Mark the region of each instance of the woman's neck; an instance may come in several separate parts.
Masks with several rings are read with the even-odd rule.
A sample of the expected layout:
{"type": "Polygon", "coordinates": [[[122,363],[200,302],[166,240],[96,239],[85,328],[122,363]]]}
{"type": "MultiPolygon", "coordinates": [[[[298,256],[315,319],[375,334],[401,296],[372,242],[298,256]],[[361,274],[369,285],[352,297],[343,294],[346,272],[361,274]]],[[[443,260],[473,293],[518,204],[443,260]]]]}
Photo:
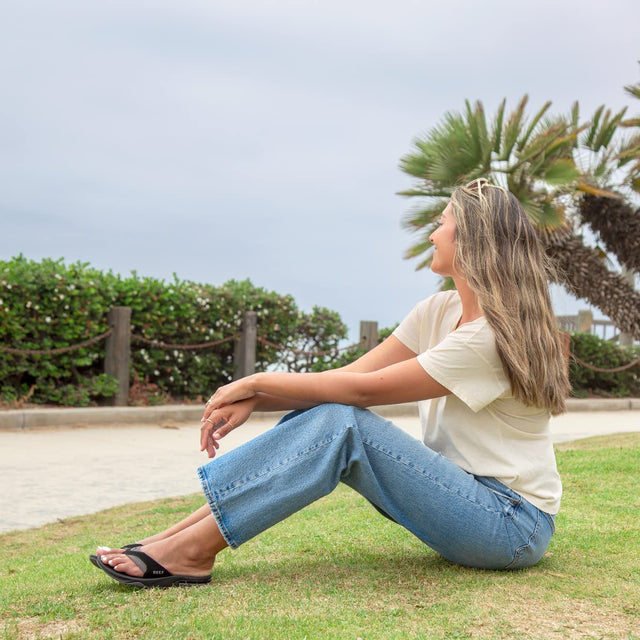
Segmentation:
{"type": "Polygon", "coordinates": [[[483,313],[476,295],[469,287],[466,280],[462,278],[454,278],[456,286],[462,305],[462,314],[458,326],[477,319],[483,316],[483,313]]]}

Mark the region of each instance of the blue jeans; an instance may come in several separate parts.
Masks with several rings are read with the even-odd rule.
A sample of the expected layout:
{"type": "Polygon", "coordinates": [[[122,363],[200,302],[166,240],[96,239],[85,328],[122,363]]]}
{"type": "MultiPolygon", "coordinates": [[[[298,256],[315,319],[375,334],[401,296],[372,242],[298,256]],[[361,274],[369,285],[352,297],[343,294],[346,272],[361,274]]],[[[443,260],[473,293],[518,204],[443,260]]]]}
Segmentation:
{"type": "Polygon", "coordinates": [[[271,430],[199,468],[198,472],[208,502],[222,534],[230,547],[234,548],[333,490],[340,481],[356,490],[384,514],[408,530],[448,560],[461,565],[490,569],[518,569],[534,565],[544,554],[553,533],[553,516],[544,513],[494,478],[474,476],[371,411],[335,404],[327,404],[303,411],[294,411],[286,416],[271,430]]]}

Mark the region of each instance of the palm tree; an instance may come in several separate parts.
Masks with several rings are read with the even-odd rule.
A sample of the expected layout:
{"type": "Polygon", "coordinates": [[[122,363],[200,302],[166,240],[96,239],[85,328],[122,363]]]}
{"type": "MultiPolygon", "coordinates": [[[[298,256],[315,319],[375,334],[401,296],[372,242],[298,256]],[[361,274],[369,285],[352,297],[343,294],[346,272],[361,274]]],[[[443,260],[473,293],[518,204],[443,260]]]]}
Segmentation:
{"type": "Polygon", "coordinates": [[[640,273],[640,211],[634,208],[621,197],[610,197],[587,194],[582,199],[580,203],[580,217],[585,222],[596,232],[608,252],[617,256],[620,263],[630,270],[640,273]]]}
{"type": "Polygon", "coordinates": [[[640,294],[632,288],[627,280],[622,276],[609,270],[602,252],[595,248],[585,246],[581,238],[565,226],[557,230],[545,234],[547,255],[551,258],[558,274],[557,281],[578,298],[584,298],[612,319],[620,331],[636,338],[640,338],[640,294]]]}
{"type": "MultiPolygon", "coordinates": [[[[615,255],[626,269],[640,273],[640,211],[629,203],[640,190],[640,118],[623,119],[626,109],[613,116],[601,106],[593,115],[590,128],[580,142],[579,157],[582,161],[586,158],[598,186],[609,191],[607,195],[588,193],[580,200],[579,212],[582,222],[587,223],[603,243],[608,252],[615,255]],[[637,129],[630,136],[622,134],[621,128],[637,129]]],[[[628,94],[640,99],[640,83],[624,87],[628,94]]]]}
{"type": "MultiPolygon", "coordinates": [[[[431,246],[428,239],[436,220],[456,186],[479,177],[485,177],[507,188],[517,196],[539,232],[547,252],[558,267],[559,281],[573,294],[585,298],[611,318],[622,330],[640,339],[640,295],[621,277],[607,268],[604,252],[588,247],[575,232],[579,197],[586,192],[597,198],[614,196],[613,192],[598,185],[598,176],[587,168],[576,166],[575,154],[582,136],[588,138],[594,123],[580,124],[577,102],[568,117],[547,115],[551,105],[548,101],[530,120],[524,115],[528,99],[526,95],[509,115],[505,114],[505,100],[501,103],[489,127],[482,102],[466,103],[464,113],[450,112],[423,137],[414,139],[413,149],[401,159],[400,168],[417,180],[414,188],[401,192],[405,196],[419,198],[420,204],[407,214],[402,224],[409,230],[418,233],[419,239],[407,252],[405,258],[423,257],[416,269],[427,267],[431,259],[431,246]]],[[[608,116],[607,127],[615,119],[614,129],[623,117],[608,116]]],[[[595,126],[598,131],[604,127],[601,123],[595,126]]]]}

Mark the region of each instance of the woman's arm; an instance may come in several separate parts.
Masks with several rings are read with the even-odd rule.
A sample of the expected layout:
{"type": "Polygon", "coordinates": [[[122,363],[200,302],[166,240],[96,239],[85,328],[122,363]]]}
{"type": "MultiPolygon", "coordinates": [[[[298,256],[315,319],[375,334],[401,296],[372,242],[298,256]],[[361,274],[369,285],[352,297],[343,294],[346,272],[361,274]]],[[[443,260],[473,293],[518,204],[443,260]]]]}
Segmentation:
{"type": "MultiPolygon", "coordinates": [[[[354,362],[333,371],[364,373],[378,370],[399,362],[413,358],[417,355],[402,343],[399,339],[392,335],[354,362]]],[[[253,411],[278,411],[310,408],[320,403],[306,399],[295,399],[281,395],[258,392],[255,397],[253,411]]]]}
{"type": "Polygon", "coordinates": [[[407,347],[394,335],[390,335],[384,341],[352,363],[336,370],[362,373],[380,370],[393,364],[414,358],[417,354],[407,347]]]}
{"type": "Polygon", "coordinates": [[[276,411],[286,411],[298,409],[306,409],[315,406],[317,403],[293,399],[281,396],[258,392],[254,398],[254,406],[253,411],[261,411],[265,412],[276,411]]]}
{"type": "Polygon", "coordinates": [[[450,391],[429,376],[415,357],[377,370],[363,373],[339,370],[303,374],[287,373],[259,373],[222,387],[216,391],[209,404],[209,409],[214,410],[244,399],[251,398],[259,392],[314,404],[333,402],[362,407],[409,402],[448,395],[450,391]]]}

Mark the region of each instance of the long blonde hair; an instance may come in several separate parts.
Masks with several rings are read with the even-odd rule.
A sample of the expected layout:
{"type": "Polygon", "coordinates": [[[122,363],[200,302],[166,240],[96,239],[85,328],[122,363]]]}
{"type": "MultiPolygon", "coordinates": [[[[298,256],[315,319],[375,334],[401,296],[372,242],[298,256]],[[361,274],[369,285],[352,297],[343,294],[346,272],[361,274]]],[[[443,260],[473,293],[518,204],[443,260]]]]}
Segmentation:
{"type": "Polygon", "coordinates": [[[515,398],[527,405],[546,408],[554,415],[565,412],[565,401],[570,389],[566,364],[550,301],[546,259],[536,232],[517,198],[511,193],[484,180],[476,180],[465,186],[457,188],[451,196],[452,211],[456,224],[456,243],[454,265],[477,296],[481,309],[495,335],[496,346],[515,398]]]}

